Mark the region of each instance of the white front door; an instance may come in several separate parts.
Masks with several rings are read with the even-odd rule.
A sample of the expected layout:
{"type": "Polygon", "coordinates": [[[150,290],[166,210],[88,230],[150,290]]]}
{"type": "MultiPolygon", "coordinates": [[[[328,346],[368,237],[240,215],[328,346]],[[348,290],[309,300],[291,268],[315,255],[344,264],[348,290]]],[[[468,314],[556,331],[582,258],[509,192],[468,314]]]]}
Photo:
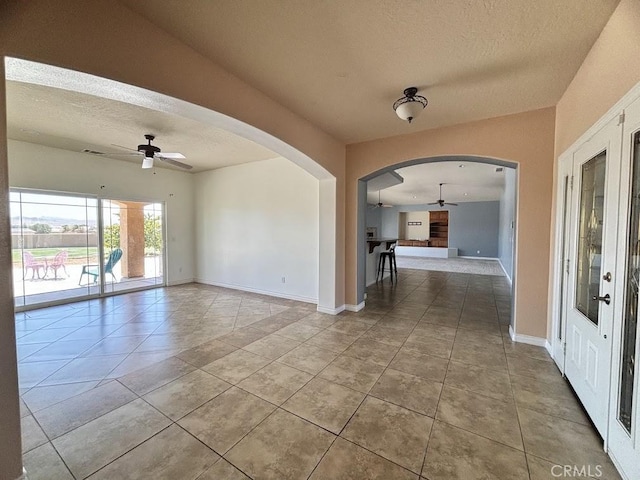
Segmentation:
{"type": "Polygon", "coordinates": [[[621,129],[616,119],[601,130],[578,150],[573,155],[573,186],[571,199],[569,259],[570,263],[567,282],[565,375],[570,382],[606,444],[609,407],[613,318],[616,275],[616,246],[618,222],[618,187],[620,179],[620,141],[621,129]]]}
{"type": "Polygon", "coordinates": [[[620,224],[618,242],[618,259],[617,268],[619,275],[615,295],[618,300],[615,306],[611,384],[608,449],[611,456],[620,469],[628,479],[640,479],[640,432],[639,395],[640,383],[637,367],[640,356],[640,339],[638,326],[640,277],[640,100],[637,100],[626,109],[622,145],[622,157],[620,192],[620,224]]]}

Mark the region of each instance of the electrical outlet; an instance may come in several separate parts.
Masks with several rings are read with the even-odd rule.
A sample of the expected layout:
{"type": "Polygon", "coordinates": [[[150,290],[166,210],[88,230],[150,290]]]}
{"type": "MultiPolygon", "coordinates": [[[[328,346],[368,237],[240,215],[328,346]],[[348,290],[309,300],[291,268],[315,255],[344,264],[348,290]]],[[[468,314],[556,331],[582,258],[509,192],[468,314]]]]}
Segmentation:
{"type": "Polygon", "coordinates": [[[281,279],[282,283],[286,283],[286,278],[283,276],[281,279]]]}

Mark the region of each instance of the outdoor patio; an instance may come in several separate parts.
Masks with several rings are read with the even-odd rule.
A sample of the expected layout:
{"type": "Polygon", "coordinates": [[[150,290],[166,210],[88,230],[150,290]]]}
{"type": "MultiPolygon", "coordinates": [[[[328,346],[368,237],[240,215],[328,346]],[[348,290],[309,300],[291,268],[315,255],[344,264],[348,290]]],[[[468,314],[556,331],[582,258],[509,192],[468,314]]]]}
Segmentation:
{"type": "MultiPolygon", "coordinates": [[[[36,273],[29,269],[25,275],[21,264],[14,264],[13,273],[14,296],[16,300],[16,306],[22,306],[53,302],[66,298],[83,297],[100,293],[99,283],[93,283],[93,277],[85,275],[80,279],[85,263],[67,263],[64,268],[57,269],[57,279],[52,270],[48,269],[45,276],[42,268],[36,273]]],[[[144,258],[144,276],[135,278],[123,278],[121,263],[116,264],[113,269],[115,278],[108,273],[105,278],[105,293],[117,292],[151,286],[164,284],[163,271],[163,262],[161,256],[149,256],[144,258]]]]}

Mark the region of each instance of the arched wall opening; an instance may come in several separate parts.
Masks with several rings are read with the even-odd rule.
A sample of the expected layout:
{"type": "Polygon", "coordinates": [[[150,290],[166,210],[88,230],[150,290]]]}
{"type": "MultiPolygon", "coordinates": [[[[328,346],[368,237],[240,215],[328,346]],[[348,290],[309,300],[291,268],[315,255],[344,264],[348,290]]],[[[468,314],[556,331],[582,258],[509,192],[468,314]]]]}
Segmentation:
{"type": "Polygon", "coordinates": [[[516,269],[517,261],[517,250],[518,222],[517,215],[518,193],[517,183],[518,166],[517,162],[494,158],[477,156],[444,155],[433,157],[412,159],[393,165],[389,165],[358,179],[357,202],[358,207],[357,214],[357,275],[356,310],[363,308],[366,303],[365,296],[367,283],[366,278],[367,249],[366,240],[366,221],[367,197],[367,182],[372,179],[388,172],[393,172],[404,167],[428,163],[457,162],[468,162],[488,164],[515,169],[516,173],[514,249],[513,254],[513,276],[511,280],[512,306],[511,329],[516,332],[516,318],[514,309],[517,273],[516,269]]]}
{"type": "Polygon", "coordinates": [[[553,176],[553,142],[555,127],[555,109],[548,108],[539,110],[391,137],[347,146],[346,221],[346,302],[349,309],[356,309],[359,303],[358,254],[358,209],[363,207],[364,199],[358,192],[360,181],[389,167],[395,168],[428,159],[474,157],[504,162],[508,165],[518,164],[518,203],[517,207],[518,233],[515,249],[518,254],[515,266],[518,278],[515,290],[513,311],[517,319],[516,340],[545,346],[547,332],[550,231],[553,176]]]}
{"type": "MultiPolygon", "coordinates": [[[[257,128],[228,116],[200,106],[156,92],[83,73],[33,62],[11,58],[7,58],[5,66],[7,80],[67,90],[134,105],[186,118],[230,132],[259,144],[278,154],[297,165],[318,181],[318,205],[323,207],[318,209],[318,284],[317,301],[319,311],[334,313],[336,300],[335,295],[335,238],[330,235],[336,222],[336,196],[335,188],[336,178],[323,167],[306,155],[283,141],[257,128]]],[[[170,285],[173,279],[169,278],[170,285]]]]}
{"type": "MultiPolygon", "coordinates": [[[[7,2],[0,9],[0,77],[4,77],[4,57],[20,58],[92,74],[167,95],[233,118],[264,133],[264,140],[280,139],[283,157],[292,159],[291,149],[306,155],[332,176],[319,180],[319,217],[334,219],[319,229],[319,255],[322,259],[318,281],[320,304],[333,314],[344,305],[345,151],[344,144],[249,85],[144,18],[117,2],[34,1],[30,2],[7,2]]],[[[18,478],[22,472],[15,345],[12,291],[7,288],[0,296],[0,349],[0,423],[5,434],[0,439],[0,469],[10,478],[18,478]]],[[[5,218],[9,217],[7,164],[6,111],[4,82],[0,82],[0,192],[0,210],[5,218]]],[[[0,227],[0,284],[11,284],[10,225],[6,220],[0,227]]]]}

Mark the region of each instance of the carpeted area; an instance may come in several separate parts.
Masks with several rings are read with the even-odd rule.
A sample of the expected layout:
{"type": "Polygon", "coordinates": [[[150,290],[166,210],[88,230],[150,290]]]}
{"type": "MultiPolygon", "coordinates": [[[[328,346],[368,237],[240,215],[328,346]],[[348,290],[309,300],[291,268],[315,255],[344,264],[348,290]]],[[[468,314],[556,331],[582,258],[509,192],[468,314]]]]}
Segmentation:
{"type": "Polygon", "coordinates": [[[396,255],[398,269],[399,268],[440,271],[462,273],[500,276],[504,276],[504,272],[497,260],[490,260],[472,259],[456,257],[457,258],[432,258],[401,256],[396,255]]]}

